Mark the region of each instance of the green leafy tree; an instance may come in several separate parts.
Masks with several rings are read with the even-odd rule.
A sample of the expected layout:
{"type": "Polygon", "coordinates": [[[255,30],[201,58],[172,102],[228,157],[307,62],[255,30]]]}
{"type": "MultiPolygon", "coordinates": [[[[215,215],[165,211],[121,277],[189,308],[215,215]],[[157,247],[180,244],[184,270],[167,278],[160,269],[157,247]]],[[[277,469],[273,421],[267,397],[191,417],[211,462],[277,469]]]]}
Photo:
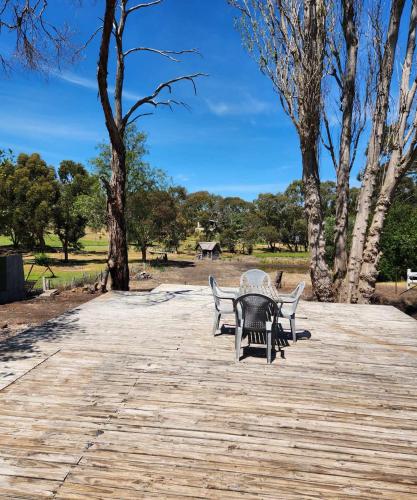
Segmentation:
{"type": "Polygon", "coordinates": [[[280,213],[282,209],[282,202],[276,194],[268,193],[261,193],[258,197],[254,202],[259,217],[262,221],[262,227],[274,227],[278,231],[281,225],[280,213]]]}
{"type": "MultiPolygon", "coordinates": [[[[142,190],[157,189],[164,189],[168,188],[168,178],[163,170],[153,168],[143,159],[148,153],[146,145],[147,136],[144,132],[138,131],[135,124],[130,124],[126,129],[124,140],[126,151],[127,182],[126,189],[127,196],[131,193],[137,192],[142,190]]],[[[100,179],[109,182],[111,175],[111,146],[107,143],[101,143],[97,145],[98,155],[90,161],[100,179]]]]}
{"type": "Polygon", "coordinates": [[[92,174],[94,175],[90,175],[90,182],[91,184],[89,194],[81,194],[75,199],[74,204],[75,211],[87,220],[87,225],[93,230],[97,232],[102,230],[107,227],[106,195],[98,175],[92,174]]]}
{"type": "Polygon", "coordinates": [[[260,234],[263,240],[267,242],[271,251],[275,251],[278,242],[286,245],[290,251],[298,250],[299,245],[307,246],[307,229],[306,220],[304,214],[304,194],[301,181],[295,181],[288,186],[284,193],[279,193],[275,194],[269,193],[260,194],[254,203],[256,213],[261,223],[261,229],[260,234]]]}
{"type": "Polygon", "coordinates": [[[14,236],[12,221],[14,206],[13,201],[12,188],[13,186],[12,179],[14,172],[14,162],[11,151],[9,156],[6,151],[0,150],[0,234],[4,234],[12,238],[13,243],[16,247],[15,239],[11,236],[14,236]]]}
{"type": "Polygon", "coordinates": [[[394,280],[401,276],[405,277],[407,268],[417,269],[417,206],[411,206],[407,204],[398,203],[393,205],[390,210],[386,220],[385,226],[381,241],[381,245],[382,257],[379,265],[380,277],[384,280],[394,280]]]}
{"type": "Polygon", "coordinates": [[[281,242],[287,246],[290,251],[298,251],[300,245],[306,249],[308,244],[307,222],[304,213],[304,193],[301,180],[292,182],[281,196],[281,204],[282,208],[280,214],[281,222],[281,231],[280,229],[281,242]]]}
{"type": "Polygon", "coordinates": [[[61,162],[58,172],[59,186],[59,197],[54,209],[54,223],[55,231],[62,243],[64,255],[64,261],[68,263],[68,251],[70,246],[76,249],[80,248],[79,240],[85,235],[85,228],[88,220],[83,214],[78,211],[76,201],[80,195],[88,196],[92,185],[90,177],[83,165],[69,160],[66,160],[61,162]]]}
{"type": "Polygon", "coordinates": [[[279,242],[280,236],[276,227],[272,226],[264,226],[260,228],[259,232],[260,236],[268,245],[271,252],[275,252],[276,248],[276,243],[279,242]]]}
{"type": "Polygon", "coordinates": [[[417,173],[413,171],[407,176],[402,178],[397,187],[393,204],[389,209],[381,239],[381,248],[382,256],[379,265],[379,270],[381,279],[386,280],[393,280],[401,277],[405,278],[407,268],[417,269],[417,173]]]}
{"type": "Polygon", "coordinates": [[[38,246],[41,250],[45,249],[45,233],[52,221],[53,210],[58,197],[58,186],[53,167],[49,167],[41,158],[39,154],[35,153],[30,155],[24,154],[19,155],[15,165],[10,161],[4,162],[0,168],[0,201],[3,224],[3,233],[10,237],[15,247],[22,245],[33,248],[38,246]]]}
{"type": "Polygon", "coordinates": [[[334,216],[336,209],[336,183],[333,181],[325,181],[320,183],[320,192],[324,217],[334,216]]]}
{"type": "Polygon", "coordinates": [[[172,186],[167,190],[174,203],[175,217],[173,217],[171,222],[168,226],[167,234],[165,244],[167,248],[177,251],[182,240],[185,240],[187,236],[187,220],[184,213],[184,209],[187,198],[187,192],[185,188],[181,186],[172,186]]]}
{"type": "Polygon", "coordinates": [[[218,221],[220,209],[219,205],[221,198],[220,196],[214,195],[206,191],[193,192],[188,196],[184,206],[184,213],[187,223],[187,227],[189,234],[192,234],[199,223],[203,227],[205,237],[211,240],[217,232],[218,221]]]}
{"type": "Polygon", "coordinates": [[[128,241],[142,252],[142,259],[145,263],[147,256],[147,249],[154,243],[158,243],[167,244],[172,236],[172,228],[175,224],[177,219],[177,207],[175,198],[169,191],[155,190],[142,190],[131,194],[128,199],[127,208],[128,241]]]}
{"type": "Polygon", "coordinates": [[[245,227],[246,221],[246,217],[250,210],[251,204],[244,200],[238,197],[228,197],[220,199],[218,205],[219,209],[218,218],[218,230],[220,234],[220,241],[221,245],[227,248],[230,252],[235,253],[237,244],[242,241],[241,240],[245,227]]]}

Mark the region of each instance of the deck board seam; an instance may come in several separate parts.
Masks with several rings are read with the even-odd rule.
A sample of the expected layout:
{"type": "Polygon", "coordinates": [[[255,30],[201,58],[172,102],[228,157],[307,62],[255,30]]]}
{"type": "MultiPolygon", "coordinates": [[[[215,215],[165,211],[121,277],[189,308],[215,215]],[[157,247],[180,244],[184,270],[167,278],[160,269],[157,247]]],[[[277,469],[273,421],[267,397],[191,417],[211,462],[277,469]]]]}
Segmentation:
{"type": "Polygon", "coordinates": [[[6,385],[4,386],[0,389],[0,393],[11,386],[36,369],[54,356],[62,350],[62,348],[60,348],[54,352],[46,357],[26,371],[6,385]]]}

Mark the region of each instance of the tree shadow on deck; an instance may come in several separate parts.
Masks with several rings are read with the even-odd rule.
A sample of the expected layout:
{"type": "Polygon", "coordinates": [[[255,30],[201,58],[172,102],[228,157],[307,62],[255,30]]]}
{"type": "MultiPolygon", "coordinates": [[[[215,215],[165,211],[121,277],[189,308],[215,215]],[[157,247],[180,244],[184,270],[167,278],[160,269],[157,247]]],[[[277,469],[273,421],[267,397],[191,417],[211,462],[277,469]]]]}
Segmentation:
{"type": "Polygon", "coordinates": [[[112,292],[115,297],[124,296],[123,305],[126,308],[149,307],[155,306],[160,304],[177,298],[178,299],[185,298],[189,300],[196,294],[196,290],[185,288],[181,290],[171,291],[146,291],[142,290],[138,291],[130,291],[126,292],[122,291],[114,291],[112,292]]]}
{"type": "Polygon", "coordinates": [[[77,314],[79,310],[76,309],[66,312],[57,318],[49,321],[43,324],[26,330],[0,343],[0,362],[7,362],[27,359],[35,355],[44,352],[40,343],[49,342],[57,342],[57,347],[59,341],[76,333],[83,333],[84,329],[80,328],[77,314]]]}

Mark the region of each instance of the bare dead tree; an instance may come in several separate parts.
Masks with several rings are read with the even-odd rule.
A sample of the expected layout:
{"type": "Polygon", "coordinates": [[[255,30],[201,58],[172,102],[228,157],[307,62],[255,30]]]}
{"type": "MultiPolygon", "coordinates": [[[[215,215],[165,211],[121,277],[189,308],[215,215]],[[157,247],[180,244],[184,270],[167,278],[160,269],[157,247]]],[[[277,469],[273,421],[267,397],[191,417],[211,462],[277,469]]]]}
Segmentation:
{"type": "MultiPolygon", "coordinates": [[[[394,67],[395,53],[397,45],[401,19],[404,7],[405,0],[392,0],[386,37],[382,47],[379,39],[375,40],[379,71],[377,79],[375,104],[373,113],[371,130],[367,150],[367,160],[362,179],[362,183],[359,195],[351,248],[348,265],[348,270],[344,285],[343,292],[344,297],[347,302],[354,302],[358,300],[357,296],[359,277],[372,202],[377,177],[380,166],[380,161],[384,146],[384,134],[390,98],[390,89],[394,67]]],[[[376,29],[376,33],[381,30],[376,29]]]]}
{"type": "Polygon", "coordinates": [[[112,289],[121,290],[129,290],[128,250],[125,219],[126,191],[126,151],[124,141],[126,126],[142,116],[152,114],[148,111],[140,112],[147,106],[153,108],[164,106],[172,107],[176,105],[187,106],[184,102],[169,98],[163,98],[164,92],[171,94],[173,88],[178,82],[189,81],[196,92],[195,79],[203,75],[201,72],[172,78],[160,84],[147,95],[139,99],[124,113],[123,108],[123,92],[125,76],[125,66],[126,58],[135,54],[146,51],[175,61],[179,60],[176,56],[187,53],[196,53],[195,49],[178,51],[164,50],[141,46],[125,49],[124,42],[126,23],[133,14],[145,9],[161,4],[163,0],[155,0],[143,3],[129,5],[129,0],[106,0],[101,35],[101,39],[97,72],[97,76],[100,99],[111,144],[111,166],[112,172],[110,183],[103,179],[107,193],[108,226],[110,239],[107,263],[112,283],[112,289]],[[116,49],[116,69],[114,90],[113,107],[110,101],[108,86],[109,47],[112,37],[115,41],[116,49]]]}
{"type": "Polygon", "coordinates": [[[329,150],[336,172],[336,203],[334,272],[333,276],[335,293],[337,294],[341,283],[346,275],[347,267],[347,239],[348,217],[349,183],[353,155],[352,150],[358,142],[362,126],[356,127],[356,136],[353,125],[355,106],[355,101],[357,97],[356,87],[359,39],[358,30],[359,6],[357,0],[341,0],[341,14],[336,8],[336,14],[340,18],[341,30],[335,29],[329,38],[331,66],[331,73],[336,83],[340,97],[340,107],[342,115],[339,142],[339,152],[335,151],[335,146],[332,140],[329,123],[325,107],[323,111],[323,118],[328,144],[324,143],[325,147],[329,150]],[[342,36],[338,36],[341,31],[342,36]]]}
{"type": "Polygon", "coordinates": [[[257,62],[262,72],[270,78],[284,110],[292,121],[298,134],[301,148],[305,197],[305,210],[308,223],[308,237],[311,254],[310,273],[314,295],[320,301],[330,301],[334,299],[331,273],[325,261],[325,246],[318,157],[318,144],[320,136],[321,113],[323,99],[322,82],[325,71],[325,55],[327,43],[328,15],[329,3],[324,0],[228,0],[241,14],[239,25],[245,46],[257,62]]]}
{"type": "Polygon", "coordinates": [[[417,105],[416,101],[417,79],[416,42],[417,20],[417,0],[413,0],[411,7],[406,48],[403,61],[397,103],[390,123],[385,125],[385,146],[388,151],[389,158],[384,168],[384,174],[372,220],[368,231],[361,264],[358,287],[358,301],[362,303],[368,303],[373,297],[375,290],[375,285],[378,274],[378,265],[381,254],[380,249],[380,238],[387,212],[392,202],[395,190],[399,181],[407,171],[415,167],[417,160],[417,105]]]}
{"type": "Polygon", "coordinates": [[[335,82],[341,117],[338,132],[338,141],[333,141],[327,108],[329,103],[325,103],[323,109],[323,144],[329,153],[336,172],[336,209],[334,242],[335,250],[333,277],[335,295],[341,300],[341,287],[346,276],[348,259],[348,230],[350,173],[356,157],[359,141],[367,122],[367,112],[375,82],[376,67],[372,44],[368,40],[363,34],[364,17],[362,11],[362,4],[357,0],[341,0],[333,3],[335,18],[335,28],[329,32],[329,46],[330,74],[335,82]],[[361,48],[361,57],[358,56],[361,48]]]}
{"type": "Polygon", "coordinates": [[[13,45],[12,54],[0,53],[0,63],[4,70],[9,70],[15,61],[32,70],[45,70],[60,63],[64,59],[72,59],[77,52],[71,41],[72,33],[67,24],[59,26],[49,20],[49,0],[0,0],[0,33],[9,37],[13,45]]]}

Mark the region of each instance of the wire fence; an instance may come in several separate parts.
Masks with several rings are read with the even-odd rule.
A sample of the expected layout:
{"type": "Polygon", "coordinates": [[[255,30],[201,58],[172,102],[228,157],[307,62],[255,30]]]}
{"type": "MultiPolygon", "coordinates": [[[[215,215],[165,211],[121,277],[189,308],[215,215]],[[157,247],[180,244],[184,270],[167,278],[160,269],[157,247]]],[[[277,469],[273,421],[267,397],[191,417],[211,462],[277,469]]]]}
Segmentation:
{"type": "Polygon", "coordinates": [[[50,289],[66,290],[95,284],[97,282],[101,283],[103,276],[104,272],[103,270],[98,273],[96,272],[84,272],[77,276],[72,276],[46,277],[40,280],[38,280],[34,288],[35,290],[50,289]]]}

